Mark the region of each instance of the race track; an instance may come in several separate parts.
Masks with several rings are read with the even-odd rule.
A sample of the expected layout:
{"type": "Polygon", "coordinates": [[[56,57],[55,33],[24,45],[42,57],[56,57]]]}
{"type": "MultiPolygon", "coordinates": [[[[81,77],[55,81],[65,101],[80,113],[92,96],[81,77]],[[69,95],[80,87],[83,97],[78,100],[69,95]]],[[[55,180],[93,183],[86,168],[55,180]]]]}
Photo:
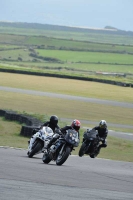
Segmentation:
{"type": "Polygon", "coordinates": [[[127,162],[114,161],[101,159],[92,159],[86,156],[81,158],[77,156],[70,156],[66,162],[62,166],[58,166],[53,162],[47,165],[42,162],[41,158],[42,154],[37,155],[32,158],[28,158],[26,154],[26,150],[7,148],[0,148],[0,200],[55,200],[75,200],[79,199],[90,200],[133,200],[133,163],[127,162]]]}
{"type": "Polygon", "coordinates": [[[48,92],[44,92],[40,91],[30,90],[15,88],[8,87],[2,86],[0,86],[0,90],[3,91],[19,93],[34,95],[39,96],[46,96],[50,97],[66,99],[70,100],[74,100],[83,102],[87,102],[101,104],[115,106],[129,108],[133,108],[133,103],[118,102],[118,101],[105,100],[93,98],[89,98],[85,97],[76,96],[61,94],[52,93],[48,92]]]}

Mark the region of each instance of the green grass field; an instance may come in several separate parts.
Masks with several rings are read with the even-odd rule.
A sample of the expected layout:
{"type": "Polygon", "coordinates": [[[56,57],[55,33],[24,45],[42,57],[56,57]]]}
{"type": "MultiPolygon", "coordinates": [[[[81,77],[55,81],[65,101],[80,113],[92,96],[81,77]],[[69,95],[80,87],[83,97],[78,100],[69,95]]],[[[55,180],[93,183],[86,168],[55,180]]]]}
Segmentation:
{"type": "Polygon", "coordinates": [[[133,56],[126,54],[123,55],[119,54],[106,53],[88,52],[69,51],[51,50],[36,50],[39,55],[42,56],[47,57],[51,57],[56,58],[64,62],[82,62],[87,63],[85,62],[96,63],[105,63],[116,64],[114,63],[123,64],[133,64],[133,56]]]}
{"type": "Polygon", "coordinates": [[[0,45],[0,49],[1,51],[4,50],[13,49],[17,48],[21,48],[23,47],[18,47],[17,45],[3,44],[4,45],[0,45]]]}
{"type": "Polygon", "coordinates": [[[133,45],[125,43],[127,36],[117,35],[103,35],[99,35],[95,33],[92,37],[96,39],[98,37],[102,39],[99,43],[97,40],[93,41],[86,39],[86,34],[88,34],[92,36],[92,33],[88,33],[84,32],[84,38],[83,36],[83,32],[72,32],[67,34],[73,34],[73,37],[65,37],[65,35],[61,36],[62,31],[56,31],[55,36],[51,37],[51,36],[55,31],[51,31],[51,34],[47,35],[50,31],[46,30],[21,29],[17,29],[17,31],[13,34],[9,34],[8,29],[13,30],[10,26],[10,28],[5,28],[5,33],[0,33],[0,66],[4,67],[6,63],[9,67],[21,67],[26,70],[31,70],[45,72],[51,72],[61,74],[66,74],[78,76],[90,77],[104,79],[118,81],[129,83],[133,83],[133,45]],[[103,75],[97,74],[96,71],[105,72],[120,73],[124,73],[126,76],[103,75]],[[117,41],[120,41],[124,37],[123,43],[115,42],[107,42],[106,38],[107,36],[109,41],[111,37],[117,38],[117,41]],[[44,60],[47,56],[52,59],[55,58],[61,61],[61,63],[54,62],[44,60]],[[38,56],[42,56],[42,58],[35,57],[29,56],[33,51],[38,56]],[[81,40],[77,35],[79,35],[83,37],[81,40]],[[34,35],[35,32],[39,34],[34,35]],[[45,35],[41,35],[42,32],[45,35]]]}
{"type": "MultiPolygon", "coordinates": [[[[71,62],[63,63],[58,63],[40,62],[32,62],[28,61],[22,62],[20,61],[19,63],[14,61],[6,61],[6,63],[0,63],[0,67],[6,68],[4,67],[9,67],[9,69],[12,67],[14,67],[14,69],[18,68],[29,69],[39,71],[37,70],[42,70],[42,72],[44,72],[48,70],[61,72],[62,71],[66,71],[67,74],[69,71],[73,73],[85,74],[90,76],[95,74],[95,76],[97,72],[106,72],[110,73],[133,74],[133,67],[132,65],[126,66],[128,65],[117,65],[117,68],[116,65],[105,64],[101,64],[81,63],[69,63],[71,62]]],[[[121,77],[112,75],[116,80],[123,77],[121,77]]],[[[107,78],[109,76],[104,76],[105,79],[105,77],[107,78]]],[[[126,79],[124,76],[123,81],[126,79]]],[[[103,75],[99,75],[99,79],[101,76],[103,75]]],[[[127,77],[130,75],[126,75],[127,77]]]]}
{"type": "Polygon", "coordinates": [[[30,44],[31,46],[40,45],[41,48],[52,48],[52,47],[56,49],[70,49],[74,50],[75,49],[83,51],[105,51],[109,52],[108,51],[125,53],[127,52],[132,53],[133,51],[133,45],[129,44],[131,45],[122,44],[122,45],[115,43],[117,44],[105,43],[106,42],[101,43],[85,41],[81,41],[77,40],[56,38],[54,37],[52,38],[48,36],[47,37],[43,36],[39,36],[37,37],[30,35],[32,36],[28,36],[5,34],[0,34],[0,43],[4,45],[0,45],[0,48],[10,48],[10,46],[13,47],[18,47],[22,48],[22,46],[27,46],[27,48],[30,44]],[[13,45],[11,44],[15,44],[18,46],[13,45]]]}
{"type": "MultiPolygon", "coordinates": [[[[96,64],[97,62],[97,67],[99,63],[103,64],[113,64],[111,65],[117,64],[125,64],[130,65],[130,63],[133,67],[133,57],[132,55],[124,54],[125,55],[108,53],[88,52],[71,51],[67,51],[63,50],[64,51],[58,50],[36,50],[36,51],[38,54],[38,56],[49,57],[58,59],[61,61],[62,61],[67,64],[72,63],[80,63],[79,68],[83,70],[84,70],[84,67],[86,67],[86,63],[92,63],[96,64]],[[81,63],[84,63],[84,66],[83,64],[81,63]],[[81,65],[82,64],[82,67],[81,65]]],[[[33,58],[29,56],[30,52],[27,50],[22,49],[24,50],[19,49],[21,50],[13,50],[1,51],[1,55],[0,53],[1,58],[9,58],[12,60],[18,60],[18,57],[21,57],[23,61],[33,60],[33,58]]],[[[116,69],[116,65],[115,66],[116,69]]],[[[119,69],[119,66],[118,67],[119,69]]]]}
{"type": "Polygon", "coordinates": [[[108,34],[92,33],[84,31],[79,32],[75,31],[64,31],[54,30],[32,29],[27,27],[27,28],[1,27],[0,28],[0,33],[3,34],[3,33],[19,35],[19,36],[23,35],[23,37],[26,36],[43,36],[55,38],[60,39],[78,40],[83,41],[87,41],[103,43],[118,44],[122,44],[133,45],[133,40],[132,36],[120,35],[112,34],[108,34]]]}

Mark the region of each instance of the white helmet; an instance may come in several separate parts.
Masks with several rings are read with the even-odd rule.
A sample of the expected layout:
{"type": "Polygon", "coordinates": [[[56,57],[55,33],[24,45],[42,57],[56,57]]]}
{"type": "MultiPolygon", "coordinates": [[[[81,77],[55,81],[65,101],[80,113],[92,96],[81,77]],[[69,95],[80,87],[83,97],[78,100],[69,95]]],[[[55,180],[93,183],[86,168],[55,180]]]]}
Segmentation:
{"type": "Polygon", "coordinates": [[[107,124],[105,120],[101,120],[99,124],[99,127],[102,128],[106,128],[107,126],[107,124]]]}

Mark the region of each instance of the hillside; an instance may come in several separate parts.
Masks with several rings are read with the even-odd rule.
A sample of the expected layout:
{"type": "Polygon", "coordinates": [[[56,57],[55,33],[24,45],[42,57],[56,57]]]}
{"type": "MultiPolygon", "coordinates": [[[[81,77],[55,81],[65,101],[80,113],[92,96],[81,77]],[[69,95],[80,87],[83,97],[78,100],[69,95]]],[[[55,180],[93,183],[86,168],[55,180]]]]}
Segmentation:
{"type": "Polygon", "coordinates": [[[105,28],[101,29],[94,28],[80,27],[61,26],[59,25],[42,24],[36,23],[30,23],[14,22],[2,22],[1,20],[0,25],[0,27],[7,27],[16,28],[33,29],[47,30],[56,31],[60,31],[77,32],[93,33],[102,34],[107,34],[122,35],[133,36],[133,32],[131,31],[126,31],[117,29],[110,26],[106,26],[105,28]]]}

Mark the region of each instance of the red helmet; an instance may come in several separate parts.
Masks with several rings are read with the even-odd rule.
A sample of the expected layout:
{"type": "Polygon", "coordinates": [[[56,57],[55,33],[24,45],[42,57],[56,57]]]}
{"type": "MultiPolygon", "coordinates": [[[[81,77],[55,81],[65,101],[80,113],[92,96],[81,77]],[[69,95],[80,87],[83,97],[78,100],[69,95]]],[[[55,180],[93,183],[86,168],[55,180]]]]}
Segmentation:
{"type": "Polygon", "coordinates": [[[75,119],[75,120],[72,121],[71,127],[75,129],[77,132],[79,130],[81,125],[80,121],[75,119]]]}

